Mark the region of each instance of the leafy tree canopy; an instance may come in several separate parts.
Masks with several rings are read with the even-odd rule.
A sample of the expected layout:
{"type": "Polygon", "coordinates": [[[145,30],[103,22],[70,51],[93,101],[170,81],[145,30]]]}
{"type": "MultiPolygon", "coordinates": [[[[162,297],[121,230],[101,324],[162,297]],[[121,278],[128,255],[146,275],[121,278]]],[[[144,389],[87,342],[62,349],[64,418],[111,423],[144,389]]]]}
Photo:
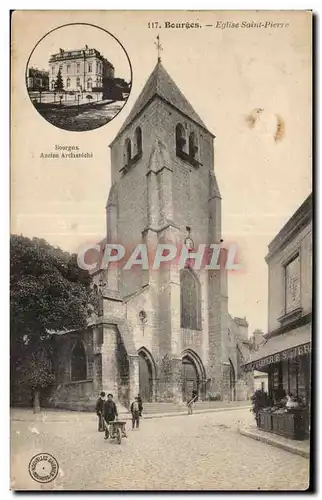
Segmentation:
{"type": "Polygon", "coordinates": [[[95,297],[91,290],[91,278],[87,272],[78,267],[76,254],[71,255],[57,247],[52,246],[44,240],[36,238],[30,239],[21,235],[11,235],[10,292],[11,322],[11,340],[18,341],[28,338],[29,342],[47,337],[49,332],[85,328],[90,310],[90,304],[95,305],[95,297]]]}

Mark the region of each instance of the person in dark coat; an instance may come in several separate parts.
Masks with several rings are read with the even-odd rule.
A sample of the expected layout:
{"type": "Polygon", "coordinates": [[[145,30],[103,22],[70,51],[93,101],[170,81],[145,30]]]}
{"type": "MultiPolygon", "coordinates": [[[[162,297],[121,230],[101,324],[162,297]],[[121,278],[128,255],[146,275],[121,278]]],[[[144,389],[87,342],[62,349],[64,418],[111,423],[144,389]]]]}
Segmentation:
{"type": "Polygon", "coordinates": [[[138,396],[137,396],[132,403],[130,409],[132,416],[132,429],[133,431],[135,427],[135,425],[138,430],[139,428],[139,424],[140,412],[139,407],[138,396]]]}
{"type": "Polygon", "coordinates": [[[142,417],[143,406],[142,399],[139,393],[137,397],[139,408],[139,416],[142,417]]]}
{"type": "Polygon", "coordinates": [[[187,404],[188,408],[188,415],[191,415],[193,412],[193,406],[196,401],[197,401],[198,397],[198,391],[194,390],[192,392],[192,397],[188,402],[187,404]]]}
{"type": "Polygon", "coordinates": [[[101,392],[99,397],[96,403],[96,413],[98,417],[98,432],[103,432],[104,430],[104,420],[103,411],[105,400],[105,392],[101,392]]]}
{"type": "Polygon", "coordinates": [[[117,408],[115,403],[113,400],[113,395],[108,393],[108,397],[107,401],[105,401],[103,410],[105,423],[105,439],[108,439],[109,435],[109,430],[108,430],[110,422],[114,421],[118,416],[117,408]]]}

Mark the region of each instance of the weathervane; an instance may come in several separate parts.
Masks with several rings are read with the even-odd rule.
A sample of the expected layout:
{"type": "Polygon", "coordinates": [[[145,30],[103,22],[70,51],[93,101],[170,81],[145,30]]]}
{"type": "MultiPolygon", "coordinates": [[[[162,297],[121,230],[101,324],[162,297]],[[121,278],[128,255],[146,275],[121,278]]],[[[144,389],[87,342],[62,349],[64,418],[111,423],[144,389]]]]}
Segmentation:
{"type": "Polygon", "coordinates": [[[158,62],[161,62],[161,51],[163,50],[162,46],[160,42],[160,38],[158,34],[157,39],[157,40],[158,41],[154,42],[156,46],[158,54],[158,62]]]}

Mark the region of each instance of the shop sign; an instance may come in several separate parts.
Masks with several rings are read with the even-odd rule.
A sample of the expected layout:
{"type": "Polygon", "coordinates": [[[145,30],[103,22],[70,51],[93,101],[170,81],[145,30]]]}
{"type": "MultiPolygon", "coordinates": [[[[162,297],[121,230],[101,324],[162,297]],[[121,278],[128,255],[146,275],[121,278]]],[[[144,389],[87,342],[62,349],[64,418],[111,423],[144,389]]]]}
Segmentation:
{"type": "Polygon", "coordinates": [[[311,342],[303,344],[294,348],[285,350],[281,352],[271,355],[248,364],[245,367],[246,370],[249,371],[255,370],[265,366],[284,361],[289,359],[293,359],[300,356],[308,354],[311,352],[311,342]]]}

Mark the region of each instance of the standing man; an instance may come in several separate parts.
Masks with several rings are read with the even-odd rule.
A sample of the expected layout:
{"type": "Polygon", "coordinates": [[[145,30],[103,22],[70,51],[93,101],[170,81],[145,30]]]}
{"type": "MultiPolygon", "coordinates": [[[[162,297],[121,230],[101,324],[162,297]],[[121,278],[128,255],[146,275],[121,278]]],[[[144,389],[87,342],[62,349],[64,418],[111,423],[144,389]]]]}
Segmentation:
{"type": "Polygon", "coordinates": [[[137,396],[132,403],[130,409],[132,416],[132,429],[133,431],[135,427],[135,423],[137,429],[139,428],[139,424],[140,412],[139,407],[138,396],[137,396]]]}
{"type": "Polygon", "coordinates": [[[96,413],[98,417],[98,432],[103,432],[104,430],[104,420],[103,411],[105,399],[105,392],[101,392],[99,397],[96,403],[96,413]]]}
{"type": "Polygon", "coordinates": [[[143,406],[142,399],[139,393],[137,399],[138,400],[139,410],[139,416],[142,417],[143,406]]]}
{"type": "Polygon", "coordinates": [[[187,404],[188,408],[188,415],[191,415],[193,412],[193,406],[198,397],[198,392],[194,390],[193,390],[192,394],[192,398],[189,400],[187,404]]]}
{"type": "Polygon", "coordinates": [[[117,408],[115,403],[113,400],[113,396],[112,394],[108,394],[107,399],[104,404],[104,409],[103,409],[105,424],[105,439],[108,439],[109,435],[109,426],[110,422],[114,421],[118,416],[117,408]]]}

